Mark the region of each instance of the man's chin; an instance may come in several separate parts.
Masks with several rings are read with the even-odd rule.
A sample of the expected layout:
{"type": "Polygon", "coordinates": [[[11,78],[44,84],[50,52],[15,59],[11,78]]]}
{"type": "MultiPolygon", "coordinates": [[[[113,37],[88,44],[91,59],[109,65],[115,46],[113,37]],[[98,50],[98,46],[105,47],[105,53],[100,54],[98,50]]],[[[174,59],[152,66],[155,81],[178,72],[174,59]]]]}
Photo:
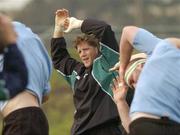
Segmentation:
{"type": "Polygon", "coordinates": [[[85,65],[86,69],[87,68],[91,67],[89,65],[85,65]]]}
{"type": "Polygon", "coordinates": [[[92,65],[89,64],[84,64],[86,68],[88,68],[92,65]]]}

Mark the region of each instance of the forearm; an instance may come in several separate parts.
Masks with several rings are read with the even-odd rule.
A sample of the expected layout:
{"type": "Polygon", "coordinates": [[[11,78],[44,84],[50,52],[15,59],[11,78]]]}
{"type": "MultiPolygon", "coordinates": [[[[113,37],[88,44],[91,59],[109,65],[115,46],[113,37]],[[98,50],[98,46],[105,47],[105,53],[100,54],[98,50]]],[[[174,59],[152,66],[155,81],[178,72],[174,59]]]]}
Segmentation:
{"type": "Polygon", "coordinates": [[[3,70],[4,72],[8,72],[10,73],[14,71],[15,72],[20,73],[23,77],[24,75],[24,79],[27,80],[27,69],[23,55],[18,48],[16,44],[12,44],[8,46],[7,49],[4,54],[4,66],[3,70]]]}
{"type": "Polygon", "coordinates": [[[20,92],[24,90],[27,84],[28,80],[28,73],[23,56],[19,50],[16,45],[9,45],[7,49],[8,49],[8,51],[4,53],[4,66],[2,74],[5,81],[5,87],[9,90],[10,94],[10,97],[13,97],[20,92]]]}
{"type": "Polygon", "coordinates": [[[58,38],[52,38],[51,41],[51,56],[53,63],[55,69],[59,70],[60,68],[61,65],[62,67],[62,61],[65,57],[69,56],[68,52],[66,48],[66,43],[64,38],[62,37],[58,38]]]}
{"type": "Polygon", "coordinates": [[[82,24],[81,29],[82,32],[86,34],[92,34],[96,35],[96,37],[101,39],[105,31],[105,30],[109,25],[107,24],[103,21],[101,21],[93,19],[85,19],[82,24]]]}
{"type": "Polygon", "coordinates": [[[120,51],[119,49],[120,53],[120,65],[122,69],[126,69],[127,65],[129,64],[130,58],[132,54],[133,50],[133,48],[127,40],[125,36],[125,38],[123,37],[121,38],[120,47],[120,51]]]}
{"type": "Polygon", "coordinates": [[[60,27],[62,26],[55,26],[53,34],[53,38],[59,38],[64,36],[63,28],[60,27]]]}
{"type": "Polygon", "coordinates": [[[125,70],[128,64],[134,48],[133,47],[134,39],[136,35],[138,30],[139,30],[139,28],[134,26],[128,26],[123,28],[121,39],[120,42],[120,65],[123,71],[124,70],[125,70]]]}
{"type": "Polygon", "coordinates": [[[9,44],[13,44],[16,43],[17,35],[15,31],[14,32],[14,28],[12,24],[11,19],[7,16],[0,13],[0,53],[3,53],[5,46],[6,48],[9,44]]]}
{"type": "Polygon", "coordinates": [[[115,35],[111,28],[111,26],[103,21],[96,20],[92,19],[87,19],[83,21],[81,29],[83,33],[89,34],[93,34],[94,35],[104,44],[117,51],[118,51],[118,44],[115,38],[115,35]]]}
{"type": "Polygon", "coordinates": [[[117,103],[116,103],[120,117],[122,124],[125,129],[128,134],[129,132],[130,119],[129,114],[129,107],[126,101],[121,101],[117,103]]]}
{"type": "Polygon", "coordinates": [[[79,62],[70,56],[70,54],[69,54],[67,49],[66,48],[66,43],[64,38],[52,38],[51,43],[51,55],[53,63],[54,68],[57,70],[61,71],[64,75],[68,75],[72,73],[73,69],[77,66],[79,62]]]}

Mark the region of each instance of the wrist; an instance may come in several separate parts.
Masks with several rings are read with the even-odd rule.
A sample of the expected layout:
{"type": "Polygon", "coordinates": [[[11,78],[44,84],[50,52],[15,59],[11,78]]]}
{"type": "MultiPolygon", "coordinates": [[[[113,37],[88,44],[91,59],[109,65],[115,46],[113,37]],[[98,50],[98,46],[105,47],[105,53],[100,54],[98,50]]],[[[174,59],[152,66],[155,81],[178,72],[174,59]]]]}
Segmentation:
{"type": "Polygon", "coordinates": [[[118,99],[120,100],[116,100],[115,102],[117,106],[124,106],[124,104],[127,104],[126,99],[118,99]]]}
{"type": "Polygon", "coordinates": [[[84,20],[77,20],[77,28],[81,28],[83,21],[84,20]]]}
{"type": "Polygon", "coordinates": [[[68,17],[69,23],[69,24],[68,28],[63,31],[67,33],[73,30],[74,29],[76,29],[81,28],[83,21],[83,20],[76,19],[75,17],[70,17],[69,19],[68,17]]]}
{"type": "Polygon", "coordinates": [[[64,28],[62,25],[55,25],[54,30],[54,31],[59,32],[63,32],[64,28]]]}
{"type": "Polygon", "coordinates": [[[64,36],[63,27],[61,26],[56,25],[54,29],[53,38],[63,37],[64,36]]]}

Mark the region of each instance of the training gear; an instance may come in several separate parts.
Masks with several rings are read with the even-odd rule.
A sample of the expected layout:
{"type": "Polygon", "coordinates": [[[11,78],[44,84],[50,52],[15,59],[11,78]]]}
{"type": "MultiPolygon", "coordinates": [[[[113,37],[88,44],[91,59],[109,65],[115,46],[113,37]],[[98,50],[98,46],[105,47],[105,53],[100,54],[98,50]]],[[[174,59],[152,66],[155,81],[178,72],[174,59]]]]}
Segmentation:
{"type": "Polygon", "coordinates": [[[73,17],[69,17],[71,18],[68,18],[69,22],[69,27],[65,30],[63,31],[66,33],[70,32],[72,29],[76,28],[80,28],[82,24],[83,21],[81,20],[79,20],[73,17]]]}

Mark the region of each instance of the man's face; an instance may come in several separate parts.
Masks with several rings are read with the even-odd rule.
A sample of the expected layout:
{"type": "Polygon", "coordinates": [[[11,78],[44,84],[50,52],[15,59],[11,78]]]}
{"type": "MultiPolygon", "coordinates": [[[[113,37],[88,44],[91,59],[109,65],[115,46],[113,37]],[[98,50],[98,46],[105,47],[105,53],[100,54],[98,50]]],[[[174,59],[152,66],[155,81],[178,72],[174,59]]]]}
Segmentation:
{"type": "Polygon", "coordinates": [[[90,46],[87,42],[83,42],[77,46],[77,50],[81,60],[87,69],[89,67],[93,64],[94,59],[97,57],[98,53],[98,48],[96,47],[90,46]]]}
{"type": "Polygon", "coordinates": [[[135,89],[136,87],[136,85],[140,74],[143,68],[144,64],[139,64],[136,68],[132,74],[129,79],[130,85],[134,87],[135,89]]]}

